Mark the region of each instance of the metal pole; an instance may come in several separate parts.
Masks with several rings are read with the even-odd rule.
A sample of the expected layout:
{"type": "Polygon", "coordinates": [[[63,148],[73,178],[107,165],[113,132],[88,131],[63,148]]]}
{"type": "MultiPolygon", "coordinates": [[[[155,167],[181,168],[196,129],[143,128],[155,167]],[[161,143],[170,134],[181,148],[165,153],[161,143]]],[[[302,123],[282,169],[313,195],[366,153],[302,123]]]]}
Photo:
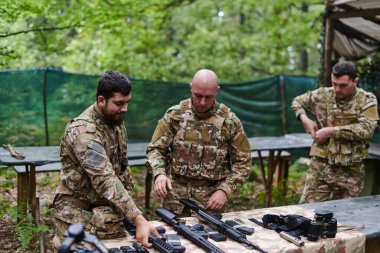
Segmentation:
{"type": "Polygon", "coordinates": [[[49,136],[48,127],[47,110],[47,99],[46,95],[47,81],[47,74],[48,68],[45,68],[43,74],[43,101],[44,115],[45,133],[45,142],[48,147],[49,145],[49,136]]]}
{"type": "Polygon", "coordinates": [[[285,90],[284,77],[282,74],[281,76],[279,76],[280,84],[281,106],[282,104],[282,118],[283,134],[284,134],[288,133],[288,119],[287,110],[286,99],[285,90]]]}
{"type": "Polygon", "coordinates": [[[334,26],[333,21],[330,16],[330,15],[332,11],[332,7],[329,0],[326,1],[325,23],[325,31],[324,52],[324,59],[323,78],[323,82],[326,87],[331,86],[331,78],[332,60],[333,48],[334,30],[334,26]]]}

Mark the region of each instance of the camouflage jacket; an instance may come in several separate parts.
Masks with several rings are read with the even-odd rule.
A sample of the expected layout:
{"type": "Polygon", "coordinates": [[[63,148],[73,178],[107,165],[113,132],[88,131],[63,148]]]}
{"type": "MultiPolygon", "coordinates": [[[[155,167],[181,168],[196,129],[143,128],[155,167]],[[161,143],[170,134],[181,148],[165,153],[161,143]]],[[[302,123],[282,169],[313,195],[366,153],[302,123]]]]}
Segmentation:
{"type": "Polygon", "coordinates": [[[367,92],[360,88],[356,88],[352,95],[343,99],[336,99],[333,88],[320,88],[306,93],[297,97],[293,100],[292,107],[296,114],[297,119],[302,114],[308,112],[315,116],[318,129],[326,127],[333,127],[333,137],[325,144],[321,145],[314,142],[311,148],[310,155],[329,159],[329,163],[344,166],[348,166],[356,162],[361,162],[368,155],[368,143],[372,136],[377,125],[378,116],[377,103],[376,97],[371,93],[367,92]]]}
{"type": "Polygon", "coordinates": [[[195,111],[191,104],[191,98],[181,102],[180,104],[170,108],[159,122],[153,135],[152,140],[147,149],[148,161],[153,169],[154,178],[159,174],[170,175],[179,175],[184,176],[190,179],[194,179],[219,181],[216,188],[225,191],[227,195],[236,190],[243,182],[243,177],[246,176],[251,167],[251,153],[249,143],[240,120],[227,107],[222,104],[215,103],[214,107],[207,113],[201,114],[195,111]]]}
{"type": "Polygon", "coordinates": [[[119,211],[123,216],[132,220],[141,213],[132,199],[128,191],[132,190],[133,186],[132,178],[130,174],[127,156],[127,133],[123,123],[119,125],[111,126],[106,123],[101,112],[95,103],[84,111],[81,115],[74,119],[66,126],[65,133],[61,141],[61,156],[62,168],[60,178],[60,184],[57,189],[56,194],[71,195],[94,206],[105,203],[119,211]]]}

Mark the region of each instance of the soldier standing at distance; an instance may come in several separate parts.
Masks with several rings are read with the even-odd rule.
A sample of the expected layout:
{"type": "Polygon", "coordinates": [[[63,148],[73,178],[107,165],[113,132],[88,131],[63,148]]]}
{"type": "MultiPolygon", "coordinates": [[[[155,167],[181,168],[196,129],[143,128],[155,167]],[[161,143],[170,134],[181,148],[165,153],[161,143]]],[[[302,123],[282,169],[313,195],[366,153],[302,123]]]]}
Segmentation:
{"type": "Polygon", "coordinates": [[[378,113],[376,96],[357,87],[358,79],[355,65],[351,62],[341,62],[334,65],[331,77],[333,87],[320,88],[297,97],[293,100],[292,107],[296,114],[297,119],[301,121],[307,133],[310,133],[314,140],[310,153],[311,160],[302,197],[300,203],[316,202],[358,196],[363,189],[365,173],[363,162],[368,153],[368,144],[377,126],[378,113]],[[310,113],[315,117],[315,122],[307,117],[306,111],[310,113]]]}
{"type": "Polygon", "coordinates": [[[246,176],[251,167],[251,155],[249,142],[240,121],[235,114],[231,112],[229,108],[216,102],[216,98],[219,87],[217,77],[212,70],[203,69],[196,73],[190,85],[192,98],[181,101],[179,105],[171,107],[159,121],[147,150],[148,161],[153,170],[155,184],[154,188],[156,196],[163,198],[163,206],[170,209],[183,216],[190,215],[190,210],[186,209],[178,202],[179,198],[188,198],[193,200],[203,207],[211,211],[220,211],[224,209],[227,199],[243,182],[243,177],[246,176]]]}
{"type": "Polygon", "coordinates": [[[148,238],[149,231],[158,234],[154,227],[144,218],[132,199],[130,193],[133,187],[133,183],[127,157],[127,134],[124,124],[124,116],[131,98],[131,83],[122,73],[114,71],[104,72],[99,81],[96,95],[97,101],[67,125],[60,146],[62,168],[60,176],[60,183],[57,189],[53,204],[54,208],[53,212],[55,224],[54,246],[58,248],[63,239],[63,233],[72,223],[82,223],[87,231],[96,235],[101,239],[110,239],[125,236],[122,219],[127,218],[134,222],[137,228],[136,237],[138,241],[149,247],[148,238]]]}

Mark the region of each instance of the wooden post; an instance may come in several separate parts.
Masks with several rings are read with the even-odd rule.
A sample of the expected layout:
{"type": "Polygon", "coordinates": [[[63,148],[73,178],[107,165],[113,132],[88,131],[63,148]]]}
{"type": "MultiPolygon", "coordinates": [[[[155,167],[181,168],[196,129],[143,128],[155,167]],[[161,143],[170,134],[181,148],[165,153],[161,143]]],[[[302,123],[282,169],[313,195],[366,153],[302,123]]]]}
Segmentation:
{"type": "Polygon", "coordinates": [[[332,60],[333,48],[334,30],[333,20],[330,16],[331,11],[332,13],[332,8],[331,4],[329,0],[326,0],[325,29],[324,47],[323,68],[323,82],[325,86],[331,86],[331,82],[332,60]]]}
{"type": "Polygon", "coordinates": [[[280,84],[281,103],[282,119],[282,126],[283,134],[287,134],[288,132],[288,117],[287,112],[286,97],[285,90],[284,77],[282,74],[279,78],[280,84]]]}

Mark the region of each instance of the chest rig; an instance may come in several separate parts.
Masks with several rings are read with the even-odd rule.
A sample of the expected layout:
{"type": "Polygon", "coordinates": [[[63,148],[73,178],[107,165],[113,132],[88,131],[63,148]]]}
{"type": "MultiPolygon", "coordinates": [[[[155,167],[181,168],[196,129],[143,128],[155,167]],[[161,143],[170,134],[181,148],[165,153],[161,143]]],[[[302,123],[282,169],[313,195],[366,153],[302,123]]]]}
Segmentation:
{"type": "MultiPolygon", "coordinates": [[[[359,89],[357,89],[350,99],[340,101],[336,101],[332,87],[327,93],[326,102],[326,109],[327,127],[344,126],[358,123],[362,106],[365,101],[365,94],[359,89]]],[[[330,138],[328,144],[323,146],[319,146],[319,152],[316,156],[327,158],[330,165],[349,166],[362,162],[367,156],[368,152],[365,142],[345,140],[341,140],[330,138]]]]}
{"type": "Polygon", "coordinates": [[[215,180],[219,180],[226,177],[229,173],[230,169],[230,165],[228,153],[228,137],[222,135],[222,128],[229,111],[227,107],[222,104],[216,105],[215,112],[208,119],[198,119],[191,108],[191,99],[180,102],[180,108],[177,112],[176,118],[178,121],[179,126],[173,141],[172,148],[172,153],[170,167],[171,173],[192,178],[215,180]]]}

